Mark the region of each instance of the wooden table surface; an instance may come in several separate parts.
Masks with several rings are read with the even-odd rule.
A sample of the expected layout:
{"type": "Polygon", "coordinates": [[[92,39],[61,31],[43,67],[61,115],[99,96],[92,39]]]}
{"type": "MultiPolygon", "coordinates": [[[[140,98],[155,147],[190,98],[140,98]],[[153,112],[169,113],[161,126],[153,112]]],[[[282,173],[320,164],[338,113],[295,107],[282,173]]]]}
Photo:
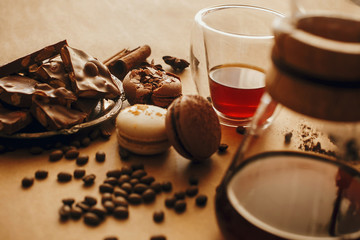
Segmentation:
{"type": "MultiPolygon", "coordinates": [[[[62,185],[56,181],[57,173],[61,171],[71,172],[77,167],[75,162],[63,159],[58,162],[48,162],[49,150],[39,155],[31,155],[26,149],[0,154],[0,239],[22,240],[29,239],[102,239],[108,236],[118,236],[120,240],[147,239],[156,234],[165,234],[169,240],[195,239],[218,240],[223,239],[217,225],[214,209],[214,201],[215,189],[229,164],[242,137],[234,128],[222,127],[222,142],[229,145],[228,151],[224,154],[215,153],[210,160],[202,164],[191,164],[189,160],[183,158],[172,148],[164,154],[148,157],[133,156],[126,161],[120,159],[115,133],[106,141],[95,141],[89,147],[80,149],[81,153],[89,155],[91,160],[84,167],[88,173],[93,173],[97,176],[95,185],[85,189],[79,179],[62,185]],[[161,193],[153,204],[130,206],[130,217],[126,220],[120,220],[110,217],[97,227],[89,227],[81,221],[60,222],[58,212],[63,198],[71,197],[80,202],[87,194],[100,200],[98,185],[103,181],[108,170],[120,168],[134,163],[143,163],[149,175],[155,176],[157,181],[170,181],[174,184],[172,193],[161,193]],[[188,178],[193,175],[198,177],[200,193],[208,195],[208,205],[204,208],[195,207],[194,198],[187,198],[187,210],[180,215],[164,207],[164,199],[177,191],[184,190],[188,185],[188,178]],[[39,169],[47,170],[50,174],[46,180],[36,181],[30,189],[22,189],[21,184],[22,177],[31,176],[39,169]],[[155,210],[165,210],[165,222],[158,224],[152,220],[152,215],[155,210]],[[107,153],[105,163],[99,163],[94,160],[95,153],[100,150],[107,153]]],[[[0,1],[0,65],[4,64],[66,38],[70,46],[81,49],[103,61],[123,48],[134,48],[148,43],[153,51],[149,59],[165,66],[161,58],[165,55],[171,55],[189,60],[190,31],[195,13],[203,7],[225,3],[220,0],[183,1],[167,0],[154,0],[150,1],[136,0],[129,1],[119,0],[93,1],[80,0],[76,1],[64,0],[45,1],[4,0],[0,1]]],[[[284,13],[288,12],[288,1],[280,0],[238,0],[227,2],[257,5],[274,9],[284,13]]],[[[180,76],[182,80],[184,94],[196,94],[195,86],[191,78],[190,69],[186,69],[180,76]]]]}

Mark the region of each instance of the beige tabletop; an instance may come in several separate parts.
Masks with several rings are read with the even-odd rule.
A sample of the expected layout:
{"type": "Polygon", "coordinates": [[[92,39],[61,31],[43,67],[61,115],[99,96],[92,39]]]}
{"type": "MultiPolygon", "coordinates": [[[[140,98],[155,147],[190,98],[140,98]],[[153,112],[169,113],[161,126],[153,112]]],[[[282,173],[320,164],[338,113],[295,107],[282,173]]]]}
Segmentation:
{"type": "MultiPolygon", "coordinates": [[[[89,147],[80,149],[81,153],[89,155],[91,160],[84,167],[88,173],[93,173],[97,176],[95,185],[85,189],[79,179],[65,184],[58,183],[56,179],[57,173],[61,171],[71,172],[77,167],[75,162],[63,159],[57,162],[48,162],[49,150],[39,155],[32,155],[26,149],[0,154],[0,239],[20,240],[26,239],[103,239],[108,236],[118,236],[120,240],[147,239],[156,234],[164,234],[169,240],[192,239],[223,240],[217,225],[214,208],[214,200],[215,190],[232,158],[242,136],[236,132],[234,128],[222,127],[222,142],[229,145],[228,151],[223,154],[215,153],[210,160],[202,164],[191,164],[189,160],[182,157],[172,148],[164,154],[150,157],[131,156],[127,161],[121,160],[115,133],[107,141],[99,140],[92,143],[89,147]],[[155,176],[157,182],[170,181],[174,184],[172,193],[160,193],[154,203],[130,207],[130,217],[126,220],[117,220],[111,216],[97,227],[90,227],[84,224],[82,220],[74,221],[60,222],[58,212],[63,198],[71,197],[79,201],[88,195],[101,199],[98,186],[105,178],[106,171],[134,163],[143,163],[149,175],[155,176]],[[203,208],[196,207],[194,198],[187,198],[187,209],[182,215],[164,207],[164,199],[177,191],[186,189],[189,185],[188,180],[190,176],[198,176],[200,193],[208,195],[208,204],[203,208]],[[37,180],[30,189],[22,189],[21,184],[22,177],[31,176],[40,168],[49,171],[48,178],[41,181],[37,180]],[[165,210],[165,221],[159,224],[153,222],[152,215],[155,210],[165,210]],[[106,152],[106,159],[104,163],[94,161],[95,153],[100,150],[106,152]]],[[[172,0],[134,0],[130,1],[118,0],[95,1],[87,0],[70,1],[58,0],[49,1],[1,0],[0,5],[0,65],[4,64],[51,44],[66,39],[70,46],[81,49],[103,61],[123,48],[134,48],[147,43],[153,51],[149,58],[165,66],[161,58],[166,54],[189,60],[190,31],[195,13],[203,7],[225,3],[221,0],[178,1],[172,0]]],[[[274,9],[284,13],[288,12],[288,1],[280,0],[235,0],[226,2],[258,5],[274,9]]],[[[184,94],[196,94],[195,86],[191,78],[190,69],[186,69],[180,76],[182,80],[184,94]]],[[[164,68],[170,71],[169,67],[164,68]]]]}

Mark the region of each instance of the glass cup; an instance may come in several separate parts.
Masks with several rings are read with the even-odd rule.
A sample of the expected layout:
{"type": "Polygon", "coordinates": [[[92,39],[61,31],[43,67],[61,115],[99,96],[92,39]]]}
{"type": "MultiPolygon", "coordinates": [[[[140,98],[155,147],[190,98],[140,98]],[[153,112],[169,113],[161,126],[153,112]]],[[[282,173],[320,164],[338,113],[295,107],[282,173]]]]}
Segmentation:
{"type": "Polygon", "coordinates": [[[245,126],[249,124],[256,110],[265,87],[265,72],[271,63],[270,54],[273,43],[272,23],[275,19],[283,17],[281,13],[268,9],[255,6],[243,5],[221,5],[203,9],[198,12],[195,17],[195,24],[192,31],[191,46],[190,50],[192,75],[199,94],[204,97],[211,99],[213,106],[218,115],[221,124],[229,126],[245,126]]]}

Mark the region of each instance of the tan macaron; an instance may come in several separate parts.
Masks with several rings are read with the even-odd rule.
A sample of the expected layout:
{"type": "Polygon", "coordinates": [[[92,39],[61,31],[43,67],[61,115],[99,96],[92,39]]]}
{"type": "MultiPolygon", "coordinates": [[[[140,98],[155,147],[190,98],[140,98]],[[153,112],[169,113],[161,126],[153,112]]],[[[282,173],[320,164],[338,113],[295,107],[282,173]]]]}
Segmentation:
{"type": "Polygon", "coordinates": [[[165,126],[165,117],[168,110],[152,105],[136,104],[123,109],[116,118],[116,128],[118,143],[120,146],[136,154],[147,155],[157,154],[166,151],[170,146],[167,136],[165,126]]]}
{"type": "Polygon", "coordinates": [[[197,95],[186,95],[176,99],[169,107],[165,123],[168,136],[170,142],[177,151],[183,156],[191,160],[200,161],[208,158],[217,151],[220,144],[221,136],[221,130],[218,117],[211,105],[205,98],[197,95]]]}

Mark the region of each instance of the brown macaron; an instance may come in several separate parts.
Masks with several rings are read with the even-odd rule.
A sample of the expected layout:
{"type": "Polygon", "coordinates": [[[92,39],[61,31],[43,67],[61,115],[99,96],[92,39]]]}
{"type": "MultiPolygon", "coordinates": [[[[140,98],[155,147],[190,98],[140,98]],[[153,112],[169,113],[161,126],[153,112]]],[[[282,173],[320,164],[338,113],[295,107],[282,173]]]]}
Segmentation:
{"type": "Polygon", "coordinates": [[[196,161],[201,161],[209,158],[212,154],[216,152],[219,146],[221,138],[221,130],[218,117],[211,105],[205,98],[197,95],[185,95],[174,100],[168,109],[165,125],[166,125],[166,131],[170,142],[177,151],[180,154],[186,158],[196,161]]]}

